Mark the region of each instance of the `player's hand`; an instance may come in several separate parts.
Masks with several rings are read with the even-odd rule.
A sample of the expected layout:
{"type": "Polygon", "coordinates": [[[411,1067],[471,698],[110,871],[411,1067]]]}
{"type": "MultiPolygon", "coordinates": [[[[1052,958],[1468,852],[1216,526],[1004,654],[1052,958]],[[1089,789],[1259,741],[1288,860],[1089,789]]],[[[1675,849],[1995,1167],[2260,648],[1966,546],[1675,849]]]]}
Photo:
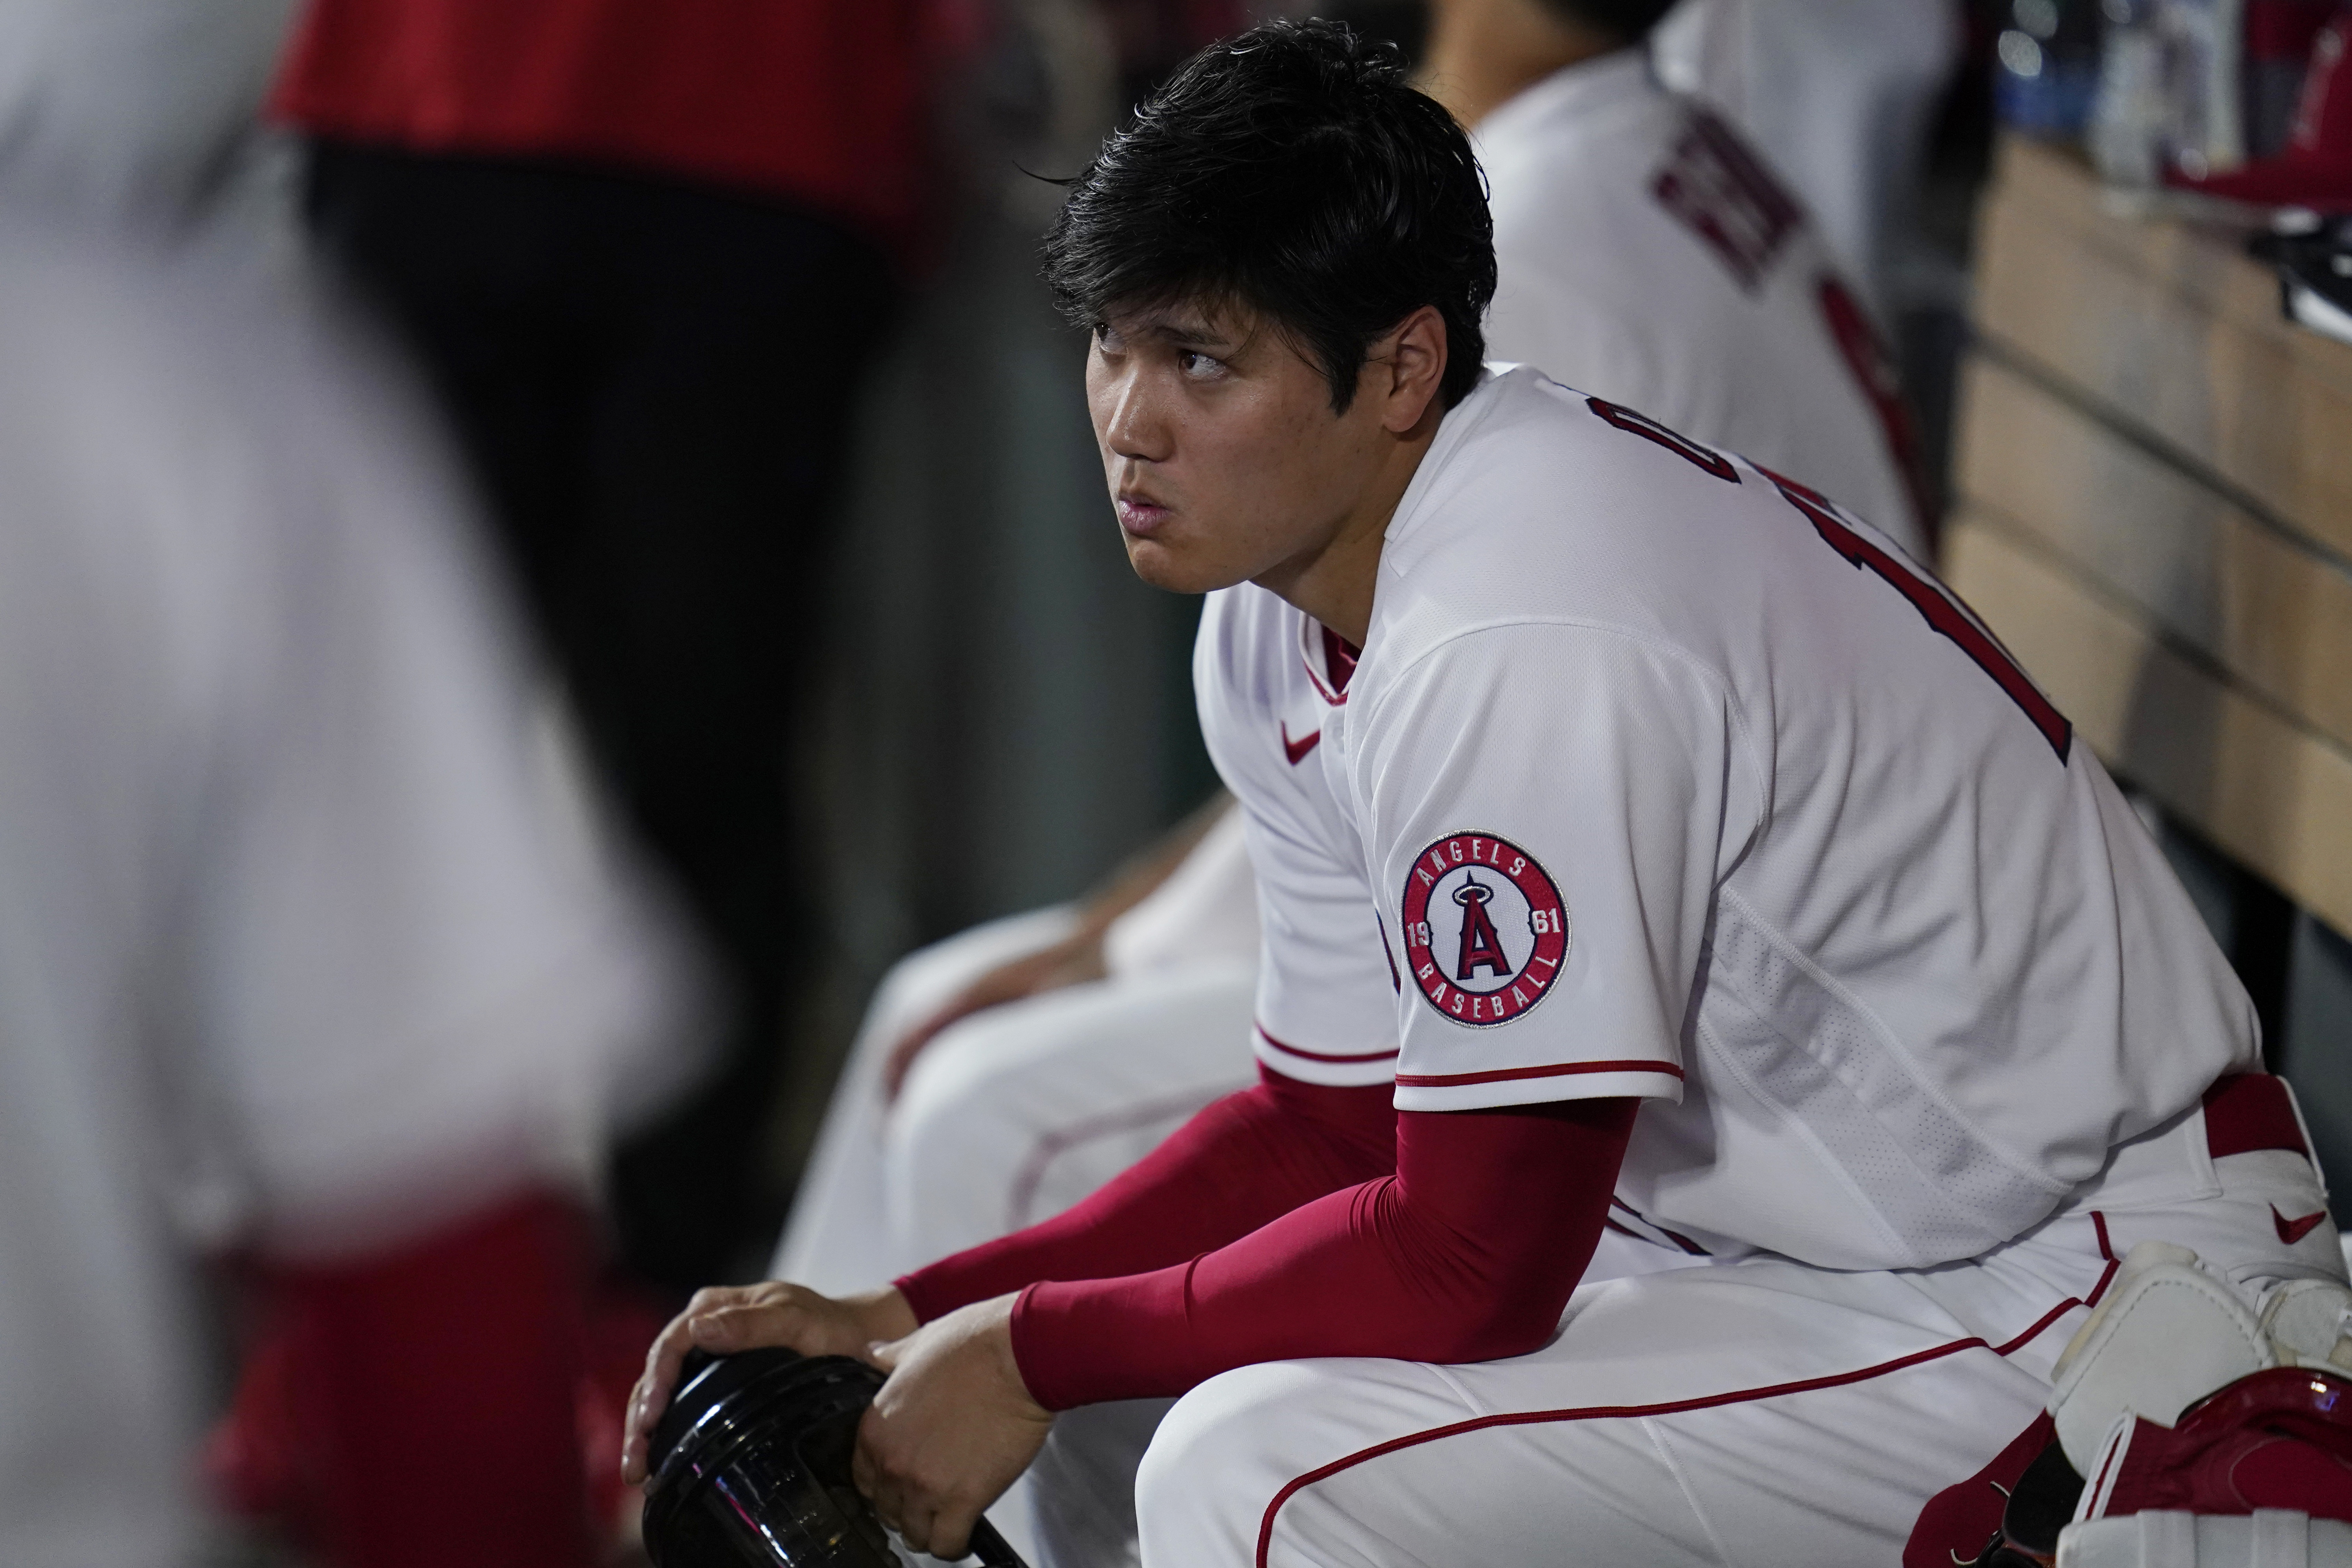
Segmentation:
{"type": "Polygon", "coordinates": [[[977,1519],[1032,1462],[1050,1430],[1054,1416],[1031,1398],[1013,1358],[1009,1326],[1015,1296],[1009,1294],[947,1314],[893,1344],[878,1347],[874,1359],[892,1373],[861,1423],[852,1469],[854,1482],[874,1504],[877,1517],[915,1550],[950,1560],[965,1552],[977,1519]]]}
{"type": "Polygon", "coordinates": [[[628,1406],[623,1440],[622,1468],[625,1482],[635,1485],[646,1477],[649,1434],[667,1405],[686,1354],[696,1349],[718,1355],[758,1348],[784,1347],[806,1355],[850,1355],[887,1367],[875,1353],[886,1342],[901,1340],[917,1328],[914,1313],[895,1287],[835,1300],[791,1283],[771,1282],[750,1286],[700,1289],[654,1341],[628,1406]]]}
{"type": "Polygon", "coordinates": [[[1062,942],[1012,961],[984,973],[902,1039],[891,1053],[884,1070],[886,1099],[895,1101],[916,1058],[938,1034],[963,1018],[1001,1005],[1086,982],[1103,979],[1107,973],[1103,947],[1104,927],[1092,924],[1062,942]]]}

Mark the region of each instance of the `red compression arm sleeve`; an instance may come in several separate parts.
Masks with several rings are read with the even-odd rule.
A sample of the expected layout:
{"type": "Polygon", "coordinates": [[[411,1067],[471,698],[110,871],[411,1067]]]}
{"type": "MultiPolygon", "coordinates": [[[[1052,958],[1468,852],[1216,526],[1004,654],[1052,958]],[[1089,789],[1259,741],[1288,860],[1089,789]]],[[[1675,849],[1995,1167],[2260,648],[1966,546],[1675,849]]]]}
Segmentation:
{"type": "Polygon", "coordinates": [[[593,1559],[575,1411],[582,1357],[583,1217],[564,1200],[531,1194],[482,1211],[401,1246],[332,1265],[275,1265],[267,1275],[286,1337],[289,1441],[307,1465],[318,1515],[309,1521],[323,1559],[341,1568],[583,1568],[593,1559]]]}
{"type": "Polygon", "coordinates": [[[1178,1394],[1223,1370],[1276,1359],[1349,1354],[1460,1363],[1526,1353],[1547,1340],[1596,1247],[1638,1101],[1613,1099],[1480,1110],[1397,1114],[1397,1173],[1322,1196],[1229,1245],[1188,1262],[1127,1278],[1034,1285],[1021,1298],[1011,1322],[1014,1353],[1032,1396],[1053,1410],[1113,1399],[1178,1394]]]}
{"type": "Polygon", "coordinates": [[[1063,1215],[933,1264],[895,1282],[919,1321],[1047,1279],[1096,1279],[1135,1274],[1179,1263],[1224,1245],[1311,1201],[1395,1171],[1395,1115],[1391,1085],[1339,1088],[1305,1083],[1260,1068],[1261,1083],[1207,1106],[1135,1166],[1063,1215]]]}

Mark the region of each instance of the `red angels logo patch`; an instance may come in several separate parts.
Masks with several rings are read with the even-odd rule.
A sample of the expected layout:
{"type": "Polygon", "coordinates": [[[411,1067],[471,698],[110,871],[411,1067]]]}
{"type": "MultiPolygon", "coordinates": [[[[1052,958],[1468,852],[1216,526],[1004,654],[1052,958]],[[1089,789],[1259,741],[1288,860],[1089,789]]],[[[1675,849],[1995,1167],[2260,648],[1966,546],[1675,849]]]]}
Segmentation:
{"type": "Polygon", "coordinates": [[[1563,900],[1552,879],[1536,860],[1510,842],[1487,834],[1461,833],[1438,839],[1417,856],[1407,874],[1401,910],[1407,968],[1422,994],[1441,1015],[1460,1024],[1485,1026],[1517,1019],[1548,994],[1569,952],[1569,920],[1563,900]]]}

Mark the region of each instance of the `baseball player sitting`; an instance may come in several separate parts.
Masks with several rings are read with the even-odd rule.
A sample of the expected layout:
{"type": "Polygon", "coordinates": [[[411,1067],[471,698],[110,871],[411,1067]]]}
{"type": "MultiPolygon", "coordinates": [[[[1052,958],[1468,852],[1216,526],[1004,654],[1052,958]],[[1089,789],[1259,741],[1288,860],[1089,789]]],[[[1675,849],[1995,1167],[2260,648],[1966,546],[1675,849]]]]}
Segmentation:
{"type": "Polygon", "coordinates": [[[2072,728],[1967,610],[1878,530],[1808,486],[1528,369],[1479,364],[1495,256],[1472,148],[1451,117],[1341,28],[1303,23],[1258,27],[1197,57],[1075,184],[1048,246],[1048,280],[1092,335],[1087,392],[1130,561],[1154,584],[1207,595],[1194,673],[1211,751],[1239,804],[1264,914],[1256,1086],[1222,1100],[1070,1212],[850,1297],[781,1283],[704,1292],[654,1344],[625,1445],[633,1472],[686,1351],[772,1345],[869,1356],[891,1374],[860,1430],[856,1482],[910,1546],[953,1553],[980,1510],[1036,1459],[1042,1536],[1054,1561],[1075,1561],[1127,1517],[1145,1563],[1880,1563],[1951,1550],[1911,1539],[1930,1500],[1977,1475],[2044,1416],[2061,1352],[2141,1242],[2193,1250],[2204,1277],[2257,1304],[2300,1280],[2342,1281],[2335,1232],[2283,1084],[2261,1075],[2252,1008],[2149,837],[2072,728]],[[1587,1267],[1611,1224],[1707,1255],[1707,1265],[1613,1279],[1587,1267]],[[1322,739],[1295,763],[1283,741],[1306,727],[1322,739]]]}
{"type": "MultiPolygon", "coordinates": [[[[1441,0],[1433,7],[1429,87],[1468,126],[1491,187],[1499,284],[1486,328],[1491,348],[1811,483],[1881,521],[1919,560],[1929,558],[1910,435],[1891,363],[1799,202],[1724,121],[1653,81],[1643,46],[1664,0],[1441,0]]],[[[1248,1082],[1258,939],[1255,891],[1237,820],[1192,826],[1083,908],[1038,911],[978,928],[909,957],[885,980],[841,1079],[772,1272],[824,1289],[852,1289],[1059,1212],[1130,1164],[1203,1104],[1248,1082]]],[[[1301,767],[1320,733],[1312,716],[1284,733],[1301,767]]]]}

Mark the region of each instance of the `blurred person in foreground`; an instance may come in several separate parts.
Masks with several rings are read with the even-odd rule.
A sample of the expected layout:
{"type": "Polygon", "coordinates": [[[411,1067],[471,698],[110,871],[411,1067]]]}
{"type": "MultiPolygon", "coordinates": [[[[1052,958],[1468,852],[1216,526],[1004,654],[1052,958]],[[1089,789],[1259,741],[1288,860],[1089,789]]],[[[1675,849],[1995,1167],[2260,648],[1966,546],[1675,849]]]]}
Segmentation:
{"type": "MultiPolygon", "coordinates": [[[[1771,163],[1716,112],[1655,81],[1644,50],[1667,0],[1434,0],[1420,79],[1469,131],[1489,188],[1499,284],[1485,328],[1495,358],[1528,363],[1696,437],[1797,477],[1876,520],[1917,560],[1929,559],[1929,506],[1896,369],[1855,289],[1771,163]]],[[[1253,1048],[1310,1062],[1317,1045],[1254,1028],[1259,916],[1242,823],[1212,808],[1089,901],[983,925],[909,956],[883,982],[841,1084],[771,1272],[820,1289],[852,1289],[1060,1212],[1132,1163],[1200,1107],[1249,1081],[1253,1048]]],[[[1320,724],[1309,714],[1283,734],[1291,766],[1311,766],[1320,724]]],[[[1674,1260],[1655,1247],[1629,1251],[1624,1268],[1674,1260]]]]}
{"type": "Polygon", "coordinates": [[[593,1551],[577,1430],[587,1199],[609,1131],[673,1089],[688,1059],[670,1042],[689,998],[680,951],[598,833],[467,526],[469,509],[427,426],[326,316],[254,300],[207,265],[0,213],[0,1560],[16,1568],[165,1568],[193,1560],[203,1514],[192,1449],[205,1394],[195,1266],[225,1258],[262,1302],[281,1352],[304,1546],[323,1563],[578,1567],[593,1551]]]}
{"type": "Polygon", "coordinates": [[[281,148],[257,121],[296,0],[12,0],[0,9],[0,192],[14,207],[32,206],[78,221],[176,231],[184,244],[227,250],[247,264],[282,265],[290,258],[293,224],[281,148]]]}
{"type": "Polygon", "coordinates": [[[493,523],[612,791],[711,939],[738,1007],[710,1083],[621,1152],[613,1189],[624,1254],[647,1278],[677,1288],[740,1269],[745,1245],[764,1243],[778,1215],[760,1145],[789,1034],[788,1001],[803,954],[823,945],[793,832],[796,741],[826,652],[827,560],[856,388],[925,216],[926,6],[906,0],[309,0],[275,91],[273,113],[309,139],[308,216],[323,246],[380,305],[422,360],[488,494],[493,523]]]}

